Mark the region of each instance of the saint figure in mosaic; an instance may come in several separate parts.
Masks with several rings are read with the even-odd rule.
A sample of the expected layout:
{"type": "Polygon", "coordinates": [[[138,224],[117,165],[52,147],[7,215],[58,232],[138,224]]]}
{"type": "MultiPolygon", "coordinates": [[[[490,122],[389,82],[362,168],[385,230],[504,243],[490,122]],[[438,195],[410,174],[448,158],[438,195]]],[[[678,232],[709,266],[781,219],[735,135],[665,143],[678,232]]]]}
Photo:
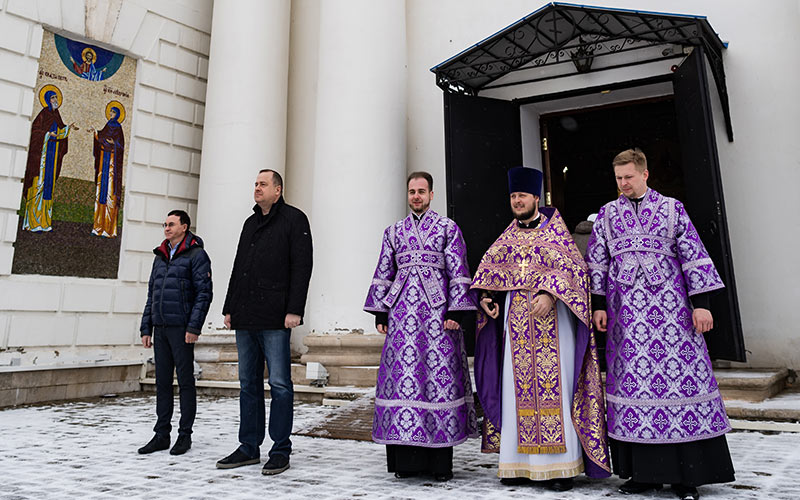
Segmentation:
{"type": "Polygon", "coordinates": [[[590,321],[589,280],[586,265],[562,217],[554,207],[538,207],[542,177],[538,170],[517,166],[508,171],[511,208],[515,218],[483,256],[472,285],[481,294],[476,337],[475,373],[479,399],[484,410],[483,451],[500,453],[498,475],[503,483],[514,484],[530,481],[541,481],[551,490],[562,491],[572,489],[572,478],[584,472],[591,477],[607,477],[610,473],[605,424],[605,410],[598,356],[590,321]]]}
{"type": "Polygon", "coordinates": [[[713,327],[713,318],[709,309],[710,293],[725,287],[682,203],[648,188],[647,181],[649,173],[645,154],[638,149],[621,152],[613,161],[614,171],[621,196],[600,208],[586,252],[591,278],[594,326],[601,331],[607,331],[607,419],[614,473],[629,481],[619,488],[626,493],[639,493],[670,482],[681,498],[698,498],[697,485],[734,481],[734,471],[724,434],[731,428],[714,374],[703,334],[713,327]]]}
{"type": "Polygon", "coordinates": [[[468,287],[471,282],[466,256],[466,247],[460,230],[454,221],[438,214],[429,208],[433,196],[433,179],[427,172],[415,172],[409,176],[407,184],[411,215],[385,228],[378,262],[363,310],[375,315],[378,332],[386,334],[377,380],[372,437],[375,442],[387,445],[387,470],[402,478],[423,473],[433,474],[437,481],[448,481],[452,476],[453,447],[478,434],[472,388],[461,323],[464,312],[477,309],[468,287]]]}
{"type": "Polygon", "coordinates": [[[25,203],[22,229],[34,232],[46,232],[52,230],[53,195],[56,181],[60,174],[63,159],[68,150],[68,140],[70,132],[79,128],[73,123],[66,125],[63,121],[58,110],[63,98],[61,91],[55,85],[46,85],[40,90],[39,99],[43,108],[32,122],[27,162],[23,188],[25,203]]]}
{"type": "Polygon", "coordinates": [[[79,65],[73,58],[72,61],[74,71],[83,78],[93,81],[98,81],[103,80],[106,67],[99,70],[95,67],[96,53],[92,48],[86,46],[81,53],[83,62],[79,65]]]}
{"type": "Polygon", "coordinates": [[[96,188],[95,193],[95,203],[92,234],[104,237],[117,237],[117,220],[122,191],[122,166],[125,140],[121,124],[125,117],[124,107],[117,101],[111,101],[106,108],[107,123],[101,130],[89,129],[94,136],[93,147],[95,179],[96,188]]]}

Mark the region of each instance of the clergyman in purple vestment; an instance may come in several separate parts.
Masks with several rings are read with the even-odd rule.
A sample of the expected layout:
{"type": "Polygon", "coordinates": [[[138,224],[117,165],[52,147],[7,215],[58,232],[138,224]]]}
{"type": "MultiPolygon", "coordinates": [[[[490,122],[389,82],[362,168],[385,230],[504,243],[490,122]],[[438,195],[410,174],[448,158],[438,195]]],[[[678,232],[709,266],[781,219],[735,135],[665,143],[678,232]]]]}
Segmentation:
{"type": "Polygon", "coordinates": [[[709,293],[725,287],[682,203],[647,187],[648,169],[645,155],[637,149],[623,151],[612,161],[621,197],[601,207],[595,222],[585,257],[590,269],[595,329],[607,332],[607,420],[614,473],[630,480],[619,488],[626,493],[639,493],[669,483],[681,499],[699,499],[696,487],[705,484],[734,481],[734,471],[724,434],[731,429],[713,371],[703,334],[714,326],[709,308],[709,293]]]}
{"type": "Polygon", "coordinates": [[[431,175],[424,172],[415,172],[408,177],[408,199],[412,214],[385,229],[378,263],[366,299],[364,310],[375,315],[378,332],[386,334],[377,380],[372,437],[375,442],[387,445],[387,469],[400,478],[429,472],[440,482],[452,478],[452,447],[478,435],[472,388],[463,336],[460,323],[464,312],[477,309],[469,289],[471,281],[467,263],[465,244],[460,230],[453,220],[441,216],[429,208],[433,193],[431,175]]]}
{"type": "Polygon", "coordinates": [[[603,394],[598,358],[590,321],[589,277],[585,263],[558,211],[553,208],[538,208],[542,176],[538,170],[518,167],[509,170],[510,203],[515,219],[484,254],[471,287],[481,291],[476,344],[475,370],[478,393],[485,414],[482,451],[499,453],[498,475],[504,484],[517,484],[528,480],[543,481],[551,490],[562,491],[572,489],[572,478],[583,472],[592,477],[610,476],[603,394]]]}

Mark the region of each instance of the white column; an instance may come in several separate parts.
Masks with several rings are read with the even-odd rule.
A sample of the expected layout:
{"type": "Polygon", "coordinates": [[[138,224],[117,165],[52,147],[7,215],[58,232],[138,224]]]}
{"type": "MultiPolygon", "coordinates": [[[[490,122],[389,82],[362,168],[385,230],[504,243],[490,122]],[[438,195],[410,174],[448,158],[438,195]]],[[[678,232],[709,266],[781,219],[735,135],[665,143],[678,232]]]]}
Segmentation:
{"type": "Polygon", "coordinates": [[[251,214],[253,184],[259,169],[268,168],[283,173],[285,169],[290,0],[225,0],[214,2],[204,130],[197,217],[197,230],[212,260],[214,297],[206,324],[214,328],[221,328],[223,320],[221,314],[239,235],[244,219],[251,214]]]}
{"type": "Polygon", "coordinates": [[[315,151],[315,136],[317,113],[317,98],[320,42],[319,31],[320,0],[292,0],[290,34],[290,58],[287,127],[286,180],[285,198],[288,203],[302,210],[310,217],[313,203],[313,186],[315,151]]]}
{"type": "Polygon", "coordinates": [[[377,258],[383,229],[405,215],[406,111],[406,81],[405,0],[327,0],[320,5],[319,62],[312,215],[311,219],[315,251],[315,260],[308,306],[310,328],[316,333],[342,333],[359,328],[374,332],[374,320],[362,308],[377,258]]]}

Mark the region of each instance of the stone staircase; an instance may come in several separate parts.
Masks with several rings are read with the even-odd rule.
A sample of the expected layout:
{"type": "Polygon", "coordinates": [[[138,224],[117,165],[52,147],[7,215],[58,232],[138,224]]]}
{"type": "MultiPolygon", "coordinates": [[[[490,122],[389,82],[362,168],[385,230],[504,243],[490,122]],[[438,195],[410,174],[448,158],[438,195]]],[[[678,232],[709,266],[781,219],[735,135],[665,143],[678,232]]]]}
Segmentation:
{"type": "MultiPolygon", "coordinates": [[[[309,350],[291,365],[296,400],[342,406],[370,394],[375,385],[381,352],[385,337],[377,334],[368,335],[353,333],[342,335],[309,335],[303,339],[309,350]],[[311,362],[319,362],[327,369],[329,376],[327,386],[315,388],[306,377],[306,365],[311,362]]],[[[794,381],[795,374],[786,369],[754,369],[732,368],[719,362],[714,371],[734,428],[738,429],[800,432],[800,384],[794,381]]],[[[195,358],[203,371],[196,385],[199,393],[238,396],[238,361],[234,333],[203,334],[195,349],[195,358]]],[[[143,390],[154,391],[154,375],[152,369],[141,381],[143,390]]],[[[265,382],[265,393],[269,396],[269,388],[265,382]]]]}
{"type": "MultiPolygon", "coordinates": [[[[341,406],[368,394],[374,389],[380,356],[384,340],[384,335],[365,335],[356,333],[344,335],[310,335],[303,340],[309,351],[291,366],[296,400],[341,406]],[[312,386],[310,380],[306,379],[306,366],[307,362],[319,362],[327,369],[329,376],[327,385],[323,387],[312,386]]],[[[239,390],[238,373],[238,358],[234,334],[230,332],[202,334],[195,348],[195,360],[202,370],[196,384],[198,393],[216,395],[238,395],[239,390]]],[[[155,391],[154,367],[150,364],[146,376],[141,380],[142,390],[155,391]]],[[[269,386],[265,381],[265,394],[269,398],[269,386]]],[[[265,369],[265,380],[268,375],[265,369]]]]}
{"type": "Polygon", "coordinates": [[[717,367],[714,372],[719,387],[725,401],[726,410],[734,428],[747,430],[800,432],[800,385],[794,380],[795,375],[787,369],[750,369],[717,367]]]}

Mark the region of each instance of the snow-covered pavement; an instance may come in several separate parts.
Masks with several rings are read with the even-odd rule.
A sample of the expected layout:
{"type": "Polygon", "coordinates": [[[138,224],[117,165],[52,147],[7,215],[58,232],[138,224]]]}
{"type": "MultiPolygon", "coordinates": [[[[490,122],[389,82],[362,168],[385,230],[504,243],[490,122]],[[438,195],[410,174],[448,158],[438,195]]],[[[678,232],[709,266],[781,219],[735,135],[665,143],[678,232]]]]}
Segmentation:
{"type": "MultiPolygon", "coordinates": [[[[136,449],[150,440],[156,399],[151,394],[0,410],[0,499],[144,498],[151,499],[243,499],[426,498],[477,498],[602,499],[623,497],[616,492],[620,479],[599,480],[577,479],[574,490],[558,494],[536,486],[504,487],[496,477],[496,456],[480,454],[478,439],[456,447],[454,459],[455,478],[447,483],[437,483],[426,477],[400,480],[385,472],[384,448],[373,443],[294,436],[290,470],[273,478],[260,475],[261,466],[249,466],[231,470],[217,470],[214,463],[237,447],[238,398],[199,397],[192,449],[185,456],[173,457],[165,451],[146,456],[137,455],[136,449]]],[[[705,499],[747,499],[794,500],[800,498],[800,433],[765,434],[752,432],[737,432],[727,435],[737,473],[736,483],[703,487],[699,490],[705,499]]],[[[299,403],[295,409],[295,429],[305,428],[324,419],[334,408],[299,403]]],[[[669,488],[636,498],[676,498],[669,488]]],[[[264,457],[270,445],[267,441],[262,449],[264,457]]]]}

